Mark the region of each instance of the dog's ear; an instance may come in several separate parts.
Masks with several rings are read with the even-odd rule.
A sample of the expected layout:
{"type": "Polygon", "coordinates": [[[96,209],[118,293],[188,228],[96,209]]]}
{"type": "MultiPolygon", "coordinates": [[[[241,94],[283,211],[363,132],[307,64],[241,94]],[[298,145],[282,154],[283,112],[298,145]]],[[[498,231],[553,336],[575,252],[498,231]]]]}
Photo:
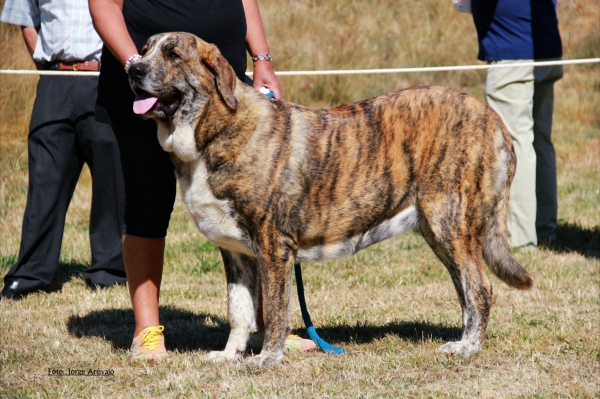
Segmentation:
{"type": "Polygon", "coordinates": [[[234,95],[234,91],[236,86],[236,76],[234,70],[220,53],[216,46],[199,42],[198,46],[202,56],[202,62],[209,68],[216,78],[217,87],[226,104],[232,109],[237,109],[237,100],[234,95]]]}

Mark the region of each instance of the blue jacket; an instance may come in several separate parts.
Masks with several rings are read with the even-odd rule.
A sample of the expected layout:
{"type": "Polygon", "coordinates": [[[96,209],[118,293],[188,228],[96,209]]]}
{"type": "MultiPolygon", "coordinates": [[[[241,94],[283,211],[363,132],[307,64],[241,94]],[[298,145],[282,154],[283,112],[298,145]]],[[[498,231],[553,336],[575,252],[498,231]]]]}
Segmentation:
{"type": "Polygon", "coordinates": [[[556,0],[472,0],[472,13],[478,36],[479,48],[478,60],[508,60],[560,58],[562,54],[562,44],[558,28],[558,21],[556,11],[556,0]]]}

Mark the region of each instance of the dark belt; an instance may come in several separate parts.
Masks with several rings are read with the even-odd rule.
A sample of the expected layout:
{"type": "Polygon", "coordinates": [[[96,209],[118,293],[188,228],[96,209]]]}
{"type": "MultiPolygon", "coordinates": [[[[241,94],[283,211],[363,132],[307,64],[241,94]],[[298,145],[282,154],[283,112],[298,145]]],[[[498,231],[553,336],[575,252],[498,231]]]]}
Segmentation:
{"type": "Polygon", "coordinates": [[[95,60],[90,61],[78,61],[68,62],[60,61],[48,63],[45,65],[45,69],[51,70],[64,71],[99,71],[100,63],[95,60]]]}

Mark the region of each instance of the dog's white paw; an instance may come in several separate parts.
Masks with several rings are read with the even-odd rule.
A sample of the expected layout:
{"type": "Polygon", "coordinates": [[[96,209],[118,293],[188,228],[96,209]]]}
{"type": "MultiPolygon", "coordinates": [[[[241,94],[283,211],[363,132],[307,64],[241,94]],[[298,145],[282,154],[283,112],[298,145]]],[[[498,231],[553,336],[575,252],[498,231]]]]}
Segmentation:
{"type": "Polygon", "coordinates": [[[248,364],[252,366],[260,367],[273,368],[276,364],[280,363],[283,358],[283,352],[279,355],[267,355],[262,353],[252,357],[247,360],[248,364]]]}
{"type": "Polygon", "coordinates": [[[438,351],[442,352],[447,353],[464,356],[469,356],[473,355],[477,353],[481,350],[481,345],[465,341],[451,341],[453,342],[448,342],[443,345],[439,347],[438,351]]]}
{"type": "Polygon", "coordinates": [[[243,354],[236,351],[235,353],[229,353],[226,351],[212,351],[205,355],[204,359],[216,363],[239,361],[242,357],[243,354]]]}

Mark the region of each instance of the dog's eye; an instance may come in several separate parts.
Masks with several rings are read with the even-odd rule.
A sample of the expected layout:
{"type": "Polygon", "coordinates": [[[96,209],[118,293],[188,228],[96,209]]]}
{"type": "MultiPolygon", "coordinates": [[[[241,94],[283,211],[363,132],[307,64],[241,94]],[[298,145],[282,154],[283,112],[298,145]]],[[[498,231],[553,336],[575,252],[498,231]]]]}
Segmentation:
{"type": "Polygon", "coordinates": [[[176,60],[180,59],[180,56],[176,53],[174,51],[170,51],[167,56],[172,60],[176,60]]]}
{"type": "Polygon", "coordinates": [[[146,44],[142,49],[141,51],[141,55],[143,56],[147,53],[148,47],[146,44]]]}

